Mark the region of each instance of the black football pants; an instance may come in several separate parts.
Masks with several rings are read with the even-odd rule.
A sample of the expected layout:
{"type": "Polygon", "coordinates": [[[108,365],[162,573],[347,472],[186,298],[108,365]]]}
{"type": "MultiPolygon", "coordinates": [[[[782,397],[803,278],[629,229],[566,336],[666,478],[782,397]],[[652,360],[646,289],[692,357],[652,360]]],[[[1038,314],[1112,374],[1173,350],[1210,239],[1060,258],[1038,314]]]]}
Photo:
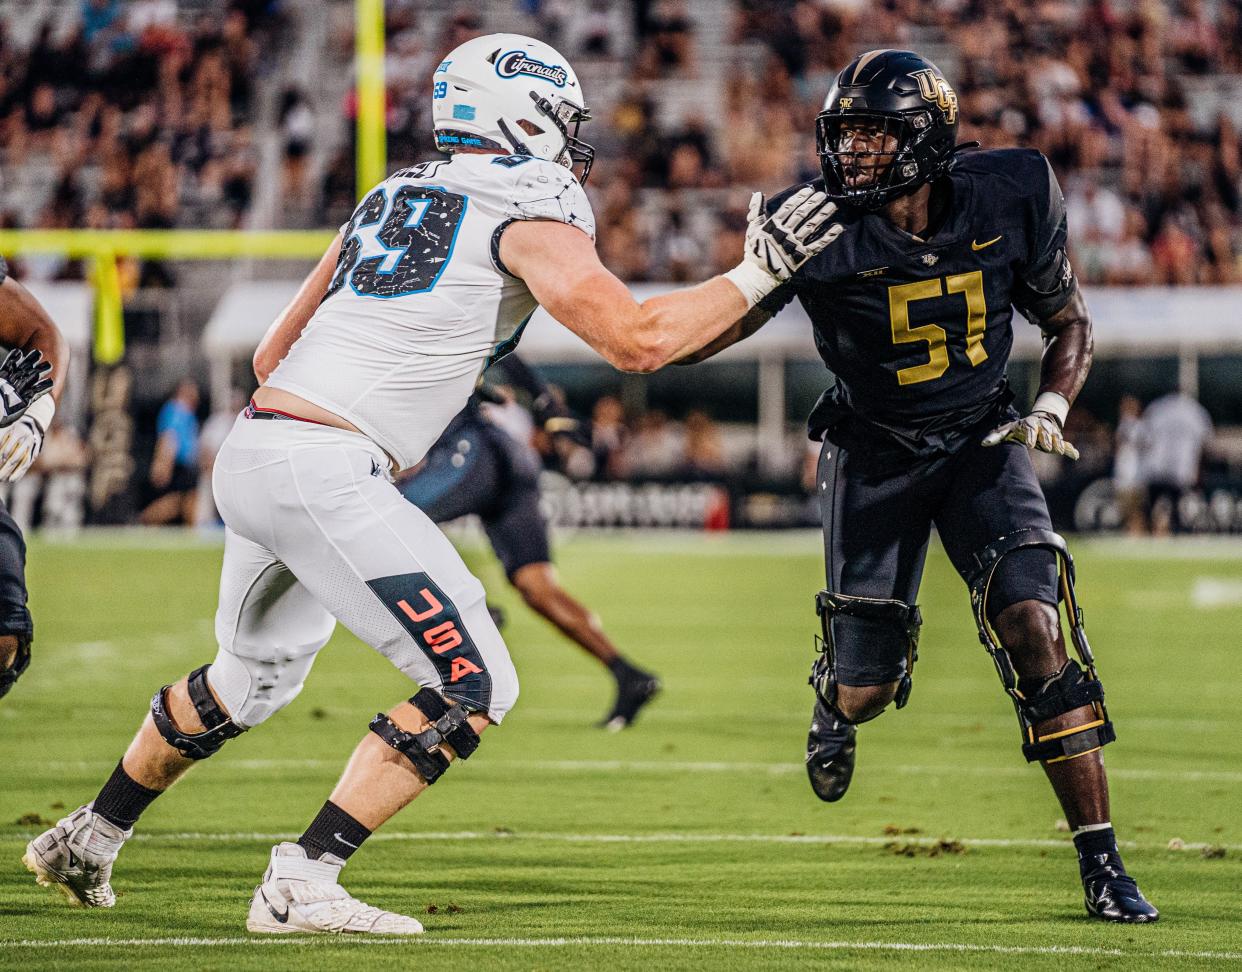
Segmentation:
{"type": "MultiPolygon", "coordinates": [[[[972,556],[999,537],[1028,528],[1052,529],[1048,511],[1026,447],[1011,442],[985,448],[975,441],[949,456],[913,460],[898,473],[878,476],[863,473],[848,450],[825,438],[818,466],[818,487],[823,522],[828,590],[841,594],[916,603],[931,529],[934,524],[952,563],[964,579],[971,573],[972,556]]],[[[833,621],[837,683],[859,686],[884,684],[900,679],[906,670],[908,642],[897,625],[872,619],[838,616],[833,621]]],[[[992,580],[987,606],[990,619],[1015,602],[1031,599],[1057,604],[1057,565],[1052,551],[1028,548],[1003,557],[992,580]]]]}

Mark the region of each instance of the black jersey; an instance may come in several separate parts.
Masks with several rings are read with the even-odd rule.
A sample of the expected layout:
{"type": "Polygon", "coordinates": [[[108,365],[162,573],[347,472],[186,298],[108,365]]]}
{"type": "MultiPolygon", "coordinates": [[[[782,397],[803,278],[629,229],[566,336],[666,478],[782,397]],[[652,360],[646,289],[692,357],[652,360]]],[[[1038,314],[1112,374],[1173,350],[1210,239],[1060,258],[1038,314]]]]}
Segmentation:
{"type": "MultiPolygon", "coordinates": [[[[931,238],[923,242],[897,228],[881,214],[845,211],[843,234],[760,304],[773,313],[796,295],[811,318],[817,350],[838,381],[819,401],[808,424],[815,439],[842,423],[878,430],[897,451],[922,455],[956,450],[979,425],[995,418],[1010,402],[1005,372],[1012,345],[1013,307],[1034,321],[1047,318],[1068,303],[1077,285],[1065,256],[1066,222],[1062,192],[1047,161],[1037,150],[1007,149],[964,154],[949,175],[953,195],[947,217],[931,238]]],[[[770,211],[801,186],[796,186],[770,200],[770,211]]]]}

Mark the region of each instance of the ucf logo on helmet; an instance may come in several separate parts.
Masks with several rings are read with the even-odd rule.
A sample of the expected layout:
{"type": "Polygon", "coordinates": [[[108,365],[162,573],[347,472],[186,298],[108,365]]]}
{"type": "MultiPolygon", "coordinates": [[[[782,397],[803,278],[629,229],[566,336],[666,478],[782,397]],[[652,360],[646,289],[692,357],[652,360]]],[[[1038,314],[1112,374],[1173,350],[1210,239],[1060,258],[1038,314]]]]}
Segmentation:
{"type": "Polygon", "coordinates": [[[955,122],[958,109],[958,98],[951,86],[943,78],[938,76],[930,69],[914,72],[912,76],[918,81],[921,97],[926,101],[936,103],[944,113],[946,122],[951,125],[955,122]]]}
{"type": "Polygon", "coordinates": [[[550,65],[529,57],[525,51],[512,51],[503,55],[496,60],[496,71],[501,78],[511,78],[521,75],[533,76],[550,82],[558,87],[564,87],[568,79],[568,73],[565,67],[558,65],[550,65]]]}

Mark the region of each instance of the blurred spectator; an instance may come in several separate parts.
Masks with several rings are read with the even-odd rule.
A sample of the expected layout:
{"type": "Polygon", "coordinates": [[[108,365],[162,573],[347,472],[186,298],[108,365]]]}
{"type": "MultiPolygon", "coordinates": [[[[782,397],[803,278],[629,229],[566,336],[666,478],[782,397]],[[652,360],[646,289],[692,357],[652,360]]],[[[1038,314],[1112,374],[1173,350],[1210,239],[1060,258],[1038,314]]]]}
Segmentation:
{"type": "Polygon", "coordinates": [[[601,396],[593,405],[591,421],[591,447],[595,460],[594,465],[597,478],[618,478],[624,474],[624,455],[631,435],[625,423],[624,411],[619,400],[612,396],[601,396]]]}
{"type": "Polygon", "coordinates": [[[1175,391],[1150,403],[1142,416],[1142,460],[1140,466],[1142,479],[1147,485],[1153,532],[1158,535],[1182,531],[1186,525],[1181,521],[1180,508],[1182,496],[1198,483],[1205,449],[1213,434],[1212,422],[1206,410],[1195,399],[1175,391]]]}
{"type": "Polygon", "coordinates": [[[24,528],[35,521],[34,512],[38,508],[38,523],[42,528],[73,529],[81,526],[83,515],[83,498],[86,491],[86,472],[91,462],[91,451],[73,426],[56,415],[45,439],[43,448],[31,469],[31,473],[13,485],[8,502],[13,516],[24,528]]]}
{"type": "Polygon", "coordinates": [[[1127,532],[1132,535],[1143,535],[1146,531],[1146,521],[1144,513],[1146,494],[1146,486],[1143,479],[1144,428],[1141,419],[1142,404],[1134,395],[1123,395],[1119,405],[1119,415],[1115,435],[1115,447],[1113,469],[1113,481],[1120,513],[1127,532]]]}
{"type": "Polygon", "coordinates": [[[157,441],[148,477],[156,498],[140,513],[140,522],[146,525],[162,525],[180,522],[186,525],[194,525],[199,475],[198,461],[200,429],[197,414],[199,399],[198,385],[192,379],[184,379],[161,409],[157,419],[157,441]]]}
{"type": "Polygon", "coordinates": [[[613,37],[617,29],[610,14],[610,5],[607,0],[590,0],[582,28],[580,47],[582,54],[594,57],[609,57],[613,50],[613,37]]]}
{"type": "Polygon", "coordinates": [[[41,451],[31,469],[32,473],[48,476],[66,472],[77,472],[86,468],[90,460],[90,450],[73,427],[58,419],[54,419],[46,437],[41,451]]]}
{"type": "Polygon", "coordinates": [[[630,476],[641,478],[657,478],[670,476],[679,471],[685,451],[683,439],[680,431],[661,410],[650,410],[638,418],[635,432],[625,453],[625,465],[630,476]]]}
{"type": "Polygon", "coordinates": [[[718,478],[726,472],[727,463],[720,431],[708,415],[701,410],[695,410],[686,415],[684,453],[681,473],[690,478],[718,478]]]}
{"type": "Polygon", "coordinates": [[[646,20],[646,33],[639,60],[639,70],[644,77],[665,76],[671,73],[681,73],[692,75],[696,72],[693,26],[689,13],[689,5],[683,0],[663,0],[646,20]]]}
{"type": "Polygon", "coordinates": [[[310,151],[315,132],[315,119],[309,102],[303,92],[295,88],[289,88],[283,93],[280,115],[284,162],[283,183],[285,198],[292,200],[305,198],[306,159],[310,151]]]}

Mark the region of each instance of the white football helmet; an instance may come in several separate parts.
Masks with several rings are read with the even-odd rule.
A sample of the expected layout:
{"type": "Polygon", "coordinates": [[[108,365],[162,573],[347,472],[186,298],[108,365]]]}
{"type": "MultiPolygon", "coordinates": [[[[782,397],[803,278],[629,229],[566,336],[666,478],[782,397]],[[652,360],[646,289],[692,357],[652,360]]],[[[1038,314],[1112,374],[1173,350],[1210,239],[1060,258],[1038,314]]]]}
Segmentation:
{"type": "Polygon", "coordinates": [[[578,180],[585,182],[594,157],[594,148],[576,138],[580,124],[590,117],[577,77],[565,58],[549,45],[524,35],[500,33],[474,38],[451,51],[433,74],[432,116],[437,147],[448,154],[463,146],[486,148],[509,154],[525,155],[552,161],[572,170],[578,162],[583,166],[578,180]]]}

